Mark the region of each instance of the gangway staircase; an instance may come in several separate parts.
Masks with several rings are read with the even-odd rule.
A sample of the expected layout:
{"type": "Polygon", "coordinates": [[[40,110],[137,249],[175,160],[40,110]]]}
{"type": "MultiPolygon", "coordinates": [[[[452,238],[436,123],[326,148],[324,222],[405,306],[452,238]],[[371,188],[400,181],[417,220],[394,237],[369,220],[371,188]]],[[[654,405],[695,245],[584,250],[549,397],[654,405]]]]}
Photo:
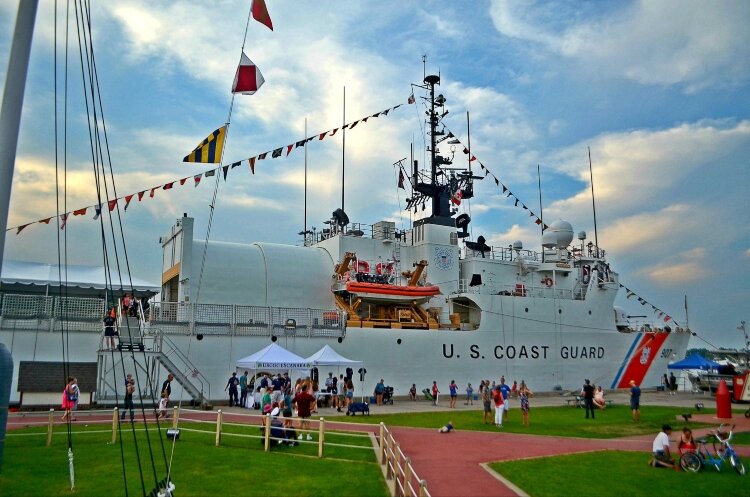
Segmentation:
{"type": "Polygon", "coordinates": [[[147,330],[143,314],[139,309],[138,317],[123,315],[119,317],[119,339],[116,350],[106,350],[102,341],[98,351],[98,375],[97,402],[101,404],[114,404],[123,401],[125,374],[131,373],[139,385],[139,391],[135,394],[145,401],[153,399],[158,402],[162,382],[167,373],[171,373],[175,380],[197,405],[204,406],[209,405],[210,395],[210,383],[173,341],[158,329],[151,328],[147,330]]]}

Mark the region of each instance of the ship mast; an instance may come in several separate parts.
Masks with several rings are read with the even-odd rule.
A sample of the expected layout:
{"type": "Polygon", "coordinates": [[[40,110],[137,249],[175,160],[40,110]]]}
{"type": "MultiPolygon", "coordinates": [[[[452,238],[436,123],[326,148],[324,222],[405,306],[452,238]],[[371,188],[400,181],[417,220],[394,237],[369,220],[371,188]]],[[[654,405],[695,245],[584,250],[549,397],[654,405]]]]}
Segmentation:
{"type": "Polygon", "coordinates": [[[13,38],[6,77],[6,81],[0,114],[0,268],[3,260],[7,222],[19,131],[32,37],[37,7],[37,0],[19,2],[16,25],[13,38]]]}
{"type": "Polygon", "coordinates": [[[430,154],[429,174],[421,177],[415,161],[413,168],[413,194],[407,205],[407,209],[431,201],[432,211],[431,216],[419,220],[414,224],[433,224],[447,226],[455,226],[454,211],[451,207],[450,202],[452,198],[468,199],[473,197],[473,179],[483,179],[478,176],[473,176],[470,169],[463,167],[449,167],[453,162],[453,158],[438,154],[438,145],[447,138],[444,129],[438,129],[448,112],[445,108],[446,98],[441,94],[436,95],[435,87],[440,84],[440,75],[428,75],[424,77],[423,85],[414,85],[427,91],[427,122],[430,139],[428,150],[430,154]]]}

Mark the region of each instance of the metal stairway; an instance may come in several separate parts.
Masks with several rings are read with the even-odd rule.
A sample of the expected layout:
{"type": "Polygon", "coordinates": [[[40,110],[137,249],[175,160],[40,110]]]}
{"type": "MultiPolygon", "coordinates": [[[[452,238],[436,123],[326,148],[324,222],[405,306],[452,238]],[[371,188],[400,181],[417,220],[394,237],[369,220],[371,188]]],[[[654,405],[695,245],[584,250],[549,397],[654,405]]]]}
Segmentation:
{"type": "Polygon", "coordinates": [[[203,390],[204,383],[198,377],[202,376],[192,364],[186,364],[187,368],[181,370],[164,352],[160,352],[154,358],[168,371],[172,374],[177,382],[193,399],[200,404],[204,404],[208,401],[203,390]],[[193,384],[192,377],[198,381],[198,385],[193,384]]]}
{"type": "Polygon", "coordinates": [[[119,341],[116,352],[107,350],[100,344],[97,361],[98,369],[97,403],[110,403],[120,401],[124,394],[124,373],[135,373],[139,383],[139,391],[136,395],[143,399],[152,398],[156,401],[159,397],[162,377],[161,368],[172,374],[179,385],[195,402],[201,405],[207,404],[210,399],[210,385],[206,378],[177,346],[174,342],[157,329],[152,328],[145,334],[145,322],[141,311],[138,317],[121,316],[119,331],[119,341]]]}

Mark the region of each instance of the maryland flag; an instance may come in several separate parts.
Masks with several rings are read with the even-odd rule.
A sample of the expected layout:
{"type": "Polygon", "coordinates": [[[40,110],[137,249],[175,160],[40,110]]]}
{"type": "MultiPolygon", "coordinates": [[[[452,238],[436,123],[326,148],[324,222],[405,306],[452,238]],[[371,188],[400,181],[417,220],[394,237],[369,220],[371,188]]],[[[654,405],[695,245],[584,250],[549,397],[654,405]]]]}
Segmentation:
{"type": "Polygon", "coordinates": [[[226,125],[216,130],[204,140],[188,155],[184,157],[183,162],[206,163],[220,163],[226,132],[226,125]]]}

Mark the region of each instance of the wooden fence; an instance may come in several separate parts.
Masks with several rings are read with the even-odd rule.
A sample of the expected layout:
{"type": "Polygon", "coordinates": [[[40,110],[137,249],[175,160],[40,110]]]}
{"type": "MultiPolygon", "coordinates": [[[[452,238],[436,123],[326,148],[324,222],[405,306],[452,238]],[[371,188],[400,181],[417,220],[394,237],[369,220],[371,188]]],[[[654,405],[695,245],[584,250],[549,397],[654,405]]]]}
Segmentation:
{"type": "MultiPolygon", "coordinates": [[[[270,451],[272,441],[270,415],[262,415],[235,413],[227,413],[234,418],[246,418],[247,422],[238,423],[226,421],[224,412],[220,409],[216,411],[214,419],[209,419],[212,413],[205,411],[175,407],[172,408],[171,428],[187,432],[214,434],[215,446],[221,446],[222,437],[256,438],[263,441],[264,451],[270,451]],[[258,435],[224,431],[225,426],[251,427],[255,425],[259,428],[258,435]],[[179,422],[212,425],[211,429],[190,428],[181,426],[179,422]]],[[[377,435],[377,461],[383,468],[386,479],[391,486],[395,497],[430,497],[425,480],[419,478],[414,469],[409,458],[403,453],[392,432],[381,421],[377,435]]],[[[309,419],[311,429],[294,428],[296,432],[303,435],[296,443],[316,444],[318,448],[318,457],[323,459],[326,447],[342,447],[346,448],[372,450],[371,446],[326,442],[326,433],[334,433],[338,436],[353,437],[370,437],[372,432],[332,430],[328,428],[326,419],[321,417],[317,420],[309,419]],[[316,440],[311,435],[317,435],[316,440]]],[[[90,419],[87,423],[108,425],[110,421],[104,417],[111,412],[111,430],[89,430],[84,433],[111,433],[111,444],[116,442],[120,421],[120,410],[116,407],[110,410],[78,411],[77,416],[102,419],[90,419]]],[[[53,428],[56,423],[56,412],[52,408],[46,413],[10,413],[9,423],[17,423],[15,419],[22,418],[24,426],[47,426],[47,446],[51,445],[53,434],[53,428]]],[[[362,431],[363,424],[332,421],[338,426],[347,425],[362,431]]],[[[12,436],[12,431],[7,434],[12,436]]]]}

